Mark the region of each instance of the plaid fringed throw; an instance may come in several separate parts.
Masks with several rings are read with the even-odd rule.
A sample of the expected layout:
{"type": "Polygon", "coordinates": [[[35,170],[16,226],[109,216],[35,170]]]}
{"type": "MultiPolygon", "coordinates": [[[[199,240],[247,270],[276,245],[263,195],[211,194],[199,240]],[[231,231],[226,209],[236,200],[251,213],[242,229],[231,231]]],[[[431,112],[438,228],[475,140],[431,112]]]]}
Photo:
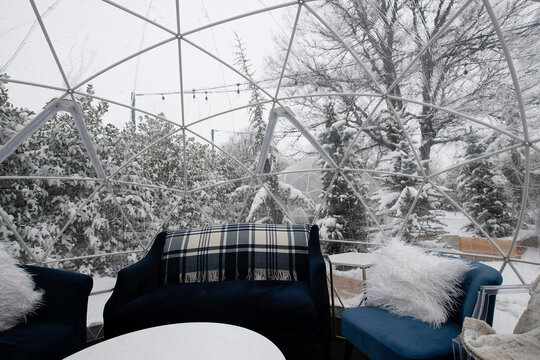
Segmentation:
{"type": "Polygon", "coordinates": [[[308,252],[308,242],[311,225],[280,225],[240,223],[183,230],[168,230],[162,255],[162,270],[164,274],[164,283],[187,283],[232,280],[307,280],[308,252]]]}

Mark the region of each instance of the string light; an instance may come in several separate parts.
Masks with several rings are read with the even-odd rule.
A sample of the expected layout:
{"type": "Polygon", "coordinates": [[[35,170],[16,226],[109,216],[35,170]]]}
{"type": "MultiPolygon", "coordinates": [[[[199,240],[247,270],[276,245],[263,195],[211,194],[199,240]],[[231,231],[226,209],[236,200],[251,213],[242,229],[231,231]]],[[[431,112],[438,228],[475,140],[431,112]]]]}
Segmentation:
{"type": "MultiPolygon", "coordinates": [[[[208,94],[222,94],[233,93],[240,94],[240,87],[246,88],[250,86],[250,82],[247,81],[242,83],[227,84],[218,86],[203,88],[195,88],[190,91],[184,91],[184,94],[192,94],[193,99],[195,99],[197,94],[205,94],[205,99],[208,100],[208,94]]],[[[321,71],[342,70],[351,67],[358,66],[358,62],[352,62],[347,64],[341,64],[331,67],[326,67],[316,70],[298,73],[288,76],[284,76],[284,78],[290,79],[294,82],[290,86],[298,86],[298,77],[306,76],[320,73],[321,71]]],[[[178,95],[182,93],[178,91],[162,92],[135,93],[135,96],[178,95]]],[[[465,65],[464,73],[466,76],[469,72],[467,68],[470,65],[479,65],[491,62],[499,62],[499,60],[484,60],[476,62],[470,62],[465,65]]],[[[278,81],[279,77],[273,77],[271,78],[263,79],[259,81],[254,81],[263,88],[265,83],[278,81]]],[[[444,45],[452,44],[450,42],[444,45]]],[[[459,64],[455,66],[463,66],[459,64]]],[[[318,88],[314,90],[318,91],[318,88]]]]}
{"type": "MultiPolygon", "coordinates": [[[[241,90],[240,87],[246,88],[253,84],[247,81],[242,83],[227,84],[218,86],[203,88],[193,89],[190,91],[184,91],[184,94],[192,94],[194,100],[196,94],[205,94],[205,98],[207,101],[208,94],[222,94],[233,93],[240,94],[241,90]],[[234,89],[235,85],[237,89],[234,89]]],[[[158,93],[154,92],[142,93],[136,93],[135,96],[145,96],[168,95],[178,95],[182,92],[177,90],[168,92],[158,93]]],[[[283,78],[291,78],[294,82],[294,86],[298,85],[297,77],[307,75],[318,73],[318,71],[308,71],[300,73],[288,77],[286,76],[283,78]]],[[[358,65],[355,61],[348,64],[343,64],[332,67],[325,68],[324,70],[337,70],[358,65]]],[[[275,82],[280,79],[276,76],[271,78],[263,79],[259,81],[255,81],[259,86],[264,87],[264,83],[275,82]]]]}

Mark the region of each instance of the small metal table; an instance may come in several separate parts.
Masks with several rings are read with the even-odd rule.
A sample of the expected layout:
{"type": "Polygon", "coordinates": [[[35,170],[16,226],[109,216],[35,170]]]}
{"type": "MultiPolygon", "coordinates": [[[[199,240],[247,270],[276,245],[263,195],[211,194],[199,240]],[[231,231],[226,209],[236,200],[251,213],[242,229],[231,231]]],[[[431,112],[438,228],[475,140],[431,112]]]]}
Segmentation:
{"type": "Polygon", "coordinates": [[[365,282],[367,276],[366,273],[366,269],[372,266],[375,262],[377,258],[377,255],[372,253],[365,253],[351,252],[347,253],[337,254],[328,256],[332,265],[348,266],[355,267],[359,267],[362,269],[362,273],[363,281],[365,282]]]}
{"type": "MultiPolygon", "coordinates": [[[[337,335],[336,330],[336,316],[334,296],[334,290],[333,273],[332,268],[334,265],[343,266],[358,267],[362,269],[362,277],[363,279],[362,284],[364,290],[365,283],[367,276],[366,270],[376,262],[378,254],[368,253],[348,252],[350,253],[345,253],[330,255],[328,256],[330,272],[331,301],[332,312],[332,316],[334,324],[334,338],[341,340],[346,340],[341,336],[337,335]]],[[[363,303],[365,296],[360,303],[359,306],[363,303]]],[[[341,301],[338,294],[338,299],[341,301]]]]}

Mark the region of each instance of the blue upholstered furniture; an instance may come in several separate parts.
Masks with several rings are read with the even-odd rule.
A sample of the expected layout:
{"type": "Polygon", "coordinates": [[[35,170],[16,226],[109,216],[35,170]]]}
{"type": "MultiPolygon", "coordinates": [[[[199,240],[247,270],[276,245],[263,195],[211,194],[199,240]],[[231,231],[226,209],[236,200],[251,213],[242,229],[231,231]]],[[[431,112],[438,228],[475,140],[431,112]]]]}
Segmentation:
{"type": "Polygon", "coordinates": [[[86,322],[88,298],[93,282],[90,276],[53,269],[31,266],[22,266],[32,275],[37,287],[44,290],[43,305],[37,310],[35,314],[29,317],[27,323],[0,333],[0,359],[4,360],[27,359],[54,360],[63,358],[83,348],[86,343],[86,322]]]}
{"type": "MultiPolygon", "coordinates": [[[[346,357],[350,357],[351,343],[371,360],[404,359],[427,359],[432,360],[453,359],[452,339],[461,333],[463,319],[472,315],[476,303],[479,287],[483,285],[501,285],[502,277],[498,271],[486,265],[472,261],[473,267],[466,275],[461,285],[464,293],[459,302],[459,308],[441,328],[435,328],[428,324],[409,317],[394,315],[382,309],[370,307],[360,307],[346,310],[342,316],[342,333],[349,342],[346,357]]],[[[492,305],[487,321],[491,323],[493,315],[493,307],[492,305]]]]}
{"type": "MultiPolygon", "coordinates": [[[[167,232],[158,233],[149,252],[143,259],[119,272],[115,289],[104,309],[104,332],[106,338],[145,328],[166,324],[186,322],[218,322],[241,326],[255,331],[278,343],[319,343],[329,342],[331,335],[330,313],[325,264],[320,250],[318,229],[315,225],[307,228],[307,245],[305,261],[297,264],[299,276],[298,280],[246,280],[240,267],[243,255],[236,253],[226,253],[237,260],[227,261],[222,274],[226,277],[220,281],[206,281],[190,283],[170,282],[165,285],[163,276],[166,272],[162,258],[167,237],[167,232]]],[[[297,256],[292,252],[284,255],[292,258],[297,256]]],[[[257,256],[266,256],[258,250],[257,256]]],[[[241,244],[230,245],[235,248],[241,244]]]]}

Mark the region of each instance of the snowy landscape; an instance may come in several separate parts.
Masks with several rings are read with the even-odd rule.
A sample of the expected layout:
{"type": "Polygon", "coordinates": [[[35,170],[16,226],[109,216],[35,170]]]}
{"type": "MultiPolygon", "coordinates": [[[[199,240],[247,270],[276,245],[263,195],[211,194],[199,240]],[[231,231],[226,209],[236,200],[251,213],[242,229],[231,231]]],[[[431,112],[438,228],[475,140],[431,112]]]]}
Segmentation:
{"type": "MultiPolygon", "coordinates": [[[[110,289],[119,270],[141,259],[159,231],[238,222],[287,224],[308,223],[319,225],[323,255],[372,251],[394,238],[447,254],[480,251],[480,245],[465,251],[459,239],[484,246],[482,261],[503,273],[504,285],[531,282],[540,274],[540,81],[539,2],[527,0],[453,1],[357,1],[347,0],[287,2],[272,0],[223,2],[217,0],[175,1],[83,1],[8,2],[0,18],[0,241],[21,262],[90,274],[95,280],[94,295],[90,298],[88,325],[98,324],[110,289]],[[493,244],[507,244],[503,251],[493,244]]],[[[496,302],[495,329],[509,333],[526,303],[527,296],[504,295],[496,302]]],[[[361,281],[361,271],[339,269],[334,275],[361,281]]],[[[343,300],[346,306],[357,306],[363,294],[359,293],[343,300]]]]}

